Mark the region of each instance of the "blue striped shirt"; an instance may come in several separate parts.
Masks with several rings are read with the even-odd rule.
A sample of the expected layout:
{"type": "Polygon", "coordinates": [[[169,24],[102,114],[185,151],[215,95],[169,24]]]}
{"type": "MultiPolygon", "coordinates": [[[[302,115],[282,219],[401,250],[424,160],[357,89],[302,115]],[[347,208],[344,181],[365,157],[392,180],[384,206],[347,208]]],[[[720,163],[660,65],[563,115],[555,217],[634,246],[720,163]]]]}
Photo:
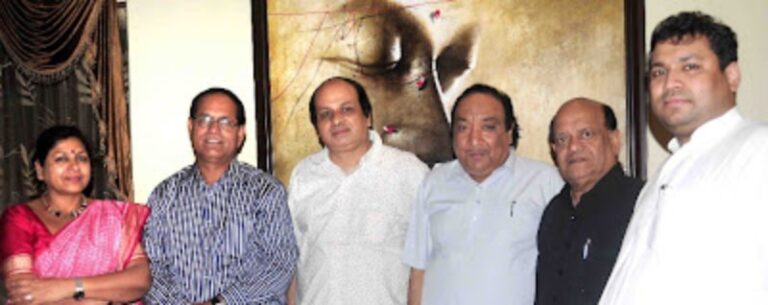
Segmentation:
{"type": "Polygon", "coordinates": [[[295,268],[298,252],[288,209],[286,192],[281,184],[273,177],[250,165],[234,160],[225,174],[211,186],[206,184],[197,166],[193,165],[186,167],[165,180],[154,189],[147,203],[153,210],[145,227],[144,240],[147,253],[151,261],[152,285],[145,299],[148,304],[187,304],[206,301],[220,294],[228,304],[284,304],[286,291],[295,268]]]}

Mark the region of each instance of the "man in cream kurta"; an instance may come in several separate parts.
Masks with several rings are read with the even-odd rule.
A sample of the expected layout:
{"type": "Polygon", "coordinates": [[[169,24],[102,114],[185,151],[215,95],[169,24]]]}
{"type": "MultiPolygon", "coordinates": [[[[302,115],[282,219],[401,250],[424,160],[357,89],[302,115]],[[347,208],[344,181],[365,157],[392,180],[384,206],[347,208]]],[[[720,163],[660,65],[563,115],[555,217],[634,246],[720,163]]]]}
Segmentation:
{"type": "Polygon", "coordinates": [[[674,153],[663,165],[657,176],[650,180],[640,194],[615,267],[600,301],[601,305],[728,304],[768,304],[768,162],[768,125],[747,120],[735,109],[735,98],[740,78],[739,66],[736,60],[736,38],[731,29],[708,16],[697,12],[684,12],[666,19],[653,31],[650,74],[651,105],[654,113],[674,137],[667,146],[674,153]]]}
{"type": "Polygon", "coordinates": [[[314,109],[315,125],[326,148],[301,161],[293,171],[289,186],[289,205],[293,218],[300,256],[296,278],[297,304],[384,304],[406,304],[409,268],[399,261],[414,197],[420,183],[428,169],[415,155],[384,145],[376,132],[368,130],[366,122],[370,122],[370,107],[362,87],[347,79],[332,79],[323,83],[317,90],[310,106],[314,109]],[[350,154],[349,147],[358,148],[358,154],[350,154]]]}

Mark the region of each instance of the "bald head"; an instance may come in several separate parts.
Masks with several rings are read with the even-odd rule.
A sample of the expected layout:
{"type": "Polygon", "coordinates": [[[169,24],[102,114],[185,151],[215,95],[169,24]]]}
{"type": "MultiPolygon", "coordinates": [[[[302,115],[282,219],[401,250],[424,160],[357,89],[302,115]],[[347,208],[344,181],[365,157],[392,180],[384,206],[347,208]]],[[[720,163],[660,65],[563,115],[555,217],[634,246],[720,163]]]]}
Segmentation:
{"type": "Polygon", "coordinates": [[[603,103],[584,97],[576,97],[578,98],[573,98],[565,102],[558,110],[555,116],[550,122],[549,128],[548,139],[549,143],[553,143],[554,141],[553,125],[557,116],[567,108],[580,106],[593,107],[599,107],[603,114],[605,126],[607,129],[612,131],[617,130],[617,120],[614,112],[611,107],[603,103]]]}
{"type": "Polygon", "coordinates": [[[616,165],[621,143],[620,134],[616,127],[616,120],[615,115],[610,107],[602,103],[586,98],[574,98],[563,104],[559,109],[550,124],[549,140],[556,159],[557,166],[562,176],[571,187],[572,197],[574,204],[578,203],[580,196],[593,188],[596,183],[616,165]]]}

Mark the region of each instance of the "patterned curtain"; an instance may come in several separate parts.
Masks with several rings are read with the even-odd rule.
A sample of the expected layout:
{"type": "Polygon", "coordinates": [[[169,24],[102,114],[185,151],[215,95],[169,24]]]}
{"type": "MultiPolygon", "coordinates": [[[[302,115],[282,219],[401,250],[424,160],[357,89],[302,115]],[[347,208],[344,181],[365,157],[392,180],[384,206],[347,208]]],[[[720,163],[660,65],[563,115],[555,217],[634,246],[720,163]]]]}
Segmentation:
{"type": "Polygon", "coordinates": [[[0,208],[15,203],[27,201],[39,193],[31,160],[35,137],[43,130],[55,124],[69,124],[79,126],[91,142],[94,155],[93,181],[94,187],[92,197],[132,200],[132,188],[130,142],[124,61],[118,20],[116,0],[0,0],[0,161],[0,208]]]}

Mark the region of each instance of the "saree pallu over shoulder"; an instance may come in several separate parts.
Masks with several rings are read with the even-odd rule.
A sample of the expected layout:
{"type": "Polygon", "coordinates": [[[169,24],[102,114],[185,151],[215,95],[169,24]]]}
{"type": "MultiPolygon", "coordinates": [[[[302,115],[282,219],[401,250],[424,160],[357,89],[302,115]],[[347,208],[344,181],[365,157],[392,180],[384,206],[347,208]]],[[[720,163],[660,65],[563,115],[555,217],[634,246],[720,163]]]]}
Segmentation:
{"type": "Polygon", "coordinates": [[[124,202],[103,200],[91,202],[82,215],[59,232],[49,247],[36,258],[34,264],[35,272],[42,277],[78,277],[94,275],[123,270],[130,260],[134,250],[141,239],[141,230],[149,213],[148,208],[134,204],[124,202]]]}
{"type": "MultiPolygon", "coordinates": [[[[96,200],[91,202],[80,216],[54,235],[47,247],[26,253],[15,252],[2,263],[7,267],[15,265],[31,258],[33,271],[38,276],[44,278],[66,278],[90,276],[123,270],[134,256],[136,249],[140,242],[143,226],[149,214],[149,208],[139,205],[120,201],[102,200],[96,200]]],[[[15,239],[17,245],[3,244],[2,247],[15,247],[27,249],[33,249],[40,245],[25,245],[20,242],[39,240],[40,236],[31,236],[27,238],[15,239]]],[[[9,219],[4,216],[3,221],[24,221],[23,217],[9,219]]],[[[40,221],[35,217],[26,221],[40,221]]]]}

